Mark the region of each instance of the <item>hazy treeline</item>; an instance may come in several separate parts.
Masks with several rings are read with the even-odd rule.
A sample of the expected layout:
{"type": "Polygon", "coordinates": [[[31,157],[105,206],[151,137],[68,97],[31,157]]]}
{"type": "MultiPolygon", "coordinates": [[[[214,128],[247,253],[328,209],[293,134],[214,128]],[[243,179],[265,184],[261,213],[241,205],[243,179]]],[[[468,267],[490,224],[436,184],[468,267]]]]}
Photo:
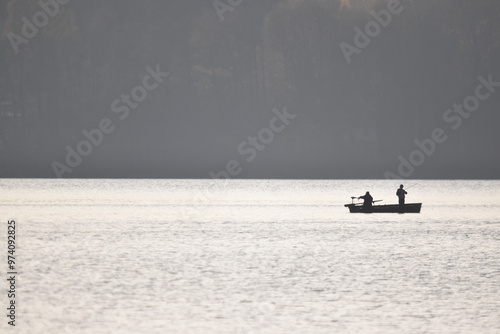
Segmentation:
{"type": "Polygon", "coordinates": [[[367,22],[374,20],[373,14],[387,9],[389,2],[384,0],[252,0],[221,2],[232,8],[223,12],[210,0],[83,0],[61,1],[48,22],[29,38],[23,36],[27,19],[33,25],[34,14],[42,10],[39,0],[2,0],[0,4],[0,177],[55,177],[50,163],[65,160],[67,144],[74,147],[83,137],[82,130],[96,128],[103,117],[116,118],[111,109],[112,102],[142,82],[148,66],[169,72],[168,81],[151,92],[127,120],[116,124],[117,128],[69,177],[208,177],[208,172],[223,169],[227,161],[238,158],[237,145],[268,124],[273,108],[285,105],[298,118],[249,164],[245,165],[240,177],[350,178],[382,177],[384,170],[397,171],[400,155],[407,157],[415,147],[414,140],[430,137],[433,128],[442,127],[449,136],[411,177],[500,177],[499,147],[500,91],[491,94],[457,131],[449,130],[443,119],[443,112],[473,93],[480,76],[500,81],[500,2],[496,0],[400,0],[401,12],[392,16],[389,23],[348,61],[340,46],[343,42],[355,46],[356,27],[363,31],[367,22]],[[24,39],[13,41],[13,33],[24,39]]]}

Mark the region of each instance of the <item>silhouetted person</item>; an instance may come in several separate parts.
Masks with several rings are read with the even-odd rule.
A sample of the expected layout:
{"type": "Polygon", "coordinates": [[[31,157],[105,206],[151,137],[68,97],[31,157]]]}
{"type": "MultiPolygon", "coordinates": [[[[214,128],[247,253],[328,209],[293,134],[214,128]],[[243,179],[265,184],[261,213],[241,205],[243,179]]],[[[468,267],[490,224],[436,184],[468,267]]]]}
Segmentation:
{"type": "Polygon", "coordinates": [[[364,200],[363,205],[363,210],[367,211],[371,211],[373,202],[373,198],[368,191],[367,191],[365,195],[358,197],[358,199],[362,199],[364,200]]]}
{"type": "Polygon", "coordinates": [[[399,199],[399,203],[400,207],[404,207],[405,201],[405,195],[408,193],[403,189],[403,185],[401,184],[399,189],[397,190],[396,195],[397,195],[399,199]]]}

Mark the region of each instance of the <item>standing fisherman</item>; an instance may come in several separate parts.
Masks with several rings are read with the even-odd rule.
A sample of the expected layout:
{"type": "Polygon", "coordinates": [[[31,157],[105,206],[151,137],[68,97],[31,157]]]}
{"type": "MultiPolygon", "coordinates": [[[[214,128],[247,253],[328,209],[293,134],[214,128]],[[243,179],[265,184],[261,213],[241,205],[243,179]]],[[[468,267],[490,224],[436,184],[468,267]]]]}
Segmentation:
{"type": "Polygon", "coordinates": [[[401,208],[404,207],[405,201],[405,196],[407,193],[403,188],[403,187],[402,183],[396,193],[399,199],[399,205],[401,208]]]}

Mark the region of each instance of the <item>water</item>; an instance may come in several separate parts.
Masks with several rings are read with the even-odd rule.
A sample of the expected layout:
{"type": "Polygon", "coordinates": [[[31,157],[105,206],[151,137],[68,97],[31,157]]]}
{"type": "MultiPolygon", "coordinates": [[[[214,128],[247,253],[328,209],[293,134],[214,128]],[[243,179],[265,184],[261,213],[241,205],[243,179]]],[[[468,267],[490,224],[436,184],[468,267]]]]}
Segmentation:
{"type": "MultiPolygon", "coordinates": [[[[3,222],[0,248],[6,253],[7,219],[17,219],[17,307],[16,332],[25,333],[500,333],[500,181],[409,181],[404,185],[408,190],[407,202],[423,202],[422,214],[350,214],[343,204],[368,191],[383,203],[396,203],[397,181],[299,181],[233,180],[229,181],[173,180],[0,180],[0,216],[3,222]]],[[[0,305],[5,311],[8,301],[3,287],[0,305]]],[[[0,332],[6,331],[8,318],[1,316],[0,332]]],[[[6,255],[2,257],[2,268],[6,268],[6,255]]]]}

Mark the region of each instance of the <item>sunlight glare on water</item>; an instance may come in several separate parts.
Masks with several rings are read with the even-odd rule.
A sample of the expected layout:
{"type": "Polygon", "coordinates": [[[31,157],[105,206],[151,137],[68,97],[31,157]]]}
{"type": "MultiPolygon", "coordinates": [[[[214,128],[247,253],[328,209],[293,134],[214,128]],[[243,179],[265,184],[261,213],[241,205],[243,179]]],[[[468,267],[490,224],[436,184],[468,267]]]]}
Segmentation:
{"type": "MultiPolygon", "coordinates": [[[[423,202],[421,214],[350,214],[343,205],[368,191],[383,203],[395,203],[398,181],[376,180],[344,181],[274,180],[1,180],[0,213],[4,220],[17,219],[18,227],[19,284],[18,332],[23,333],[274,333],[278,332],[295,333],[498,333],[500,329],[500,247],[500,181],[406,181],[407,202],[423,202]]],[[[0,325],[2,331],[8,326],[4,320],[0,325]]],[[[1,244],[7,244],[3,232],[1,244]]]]}

